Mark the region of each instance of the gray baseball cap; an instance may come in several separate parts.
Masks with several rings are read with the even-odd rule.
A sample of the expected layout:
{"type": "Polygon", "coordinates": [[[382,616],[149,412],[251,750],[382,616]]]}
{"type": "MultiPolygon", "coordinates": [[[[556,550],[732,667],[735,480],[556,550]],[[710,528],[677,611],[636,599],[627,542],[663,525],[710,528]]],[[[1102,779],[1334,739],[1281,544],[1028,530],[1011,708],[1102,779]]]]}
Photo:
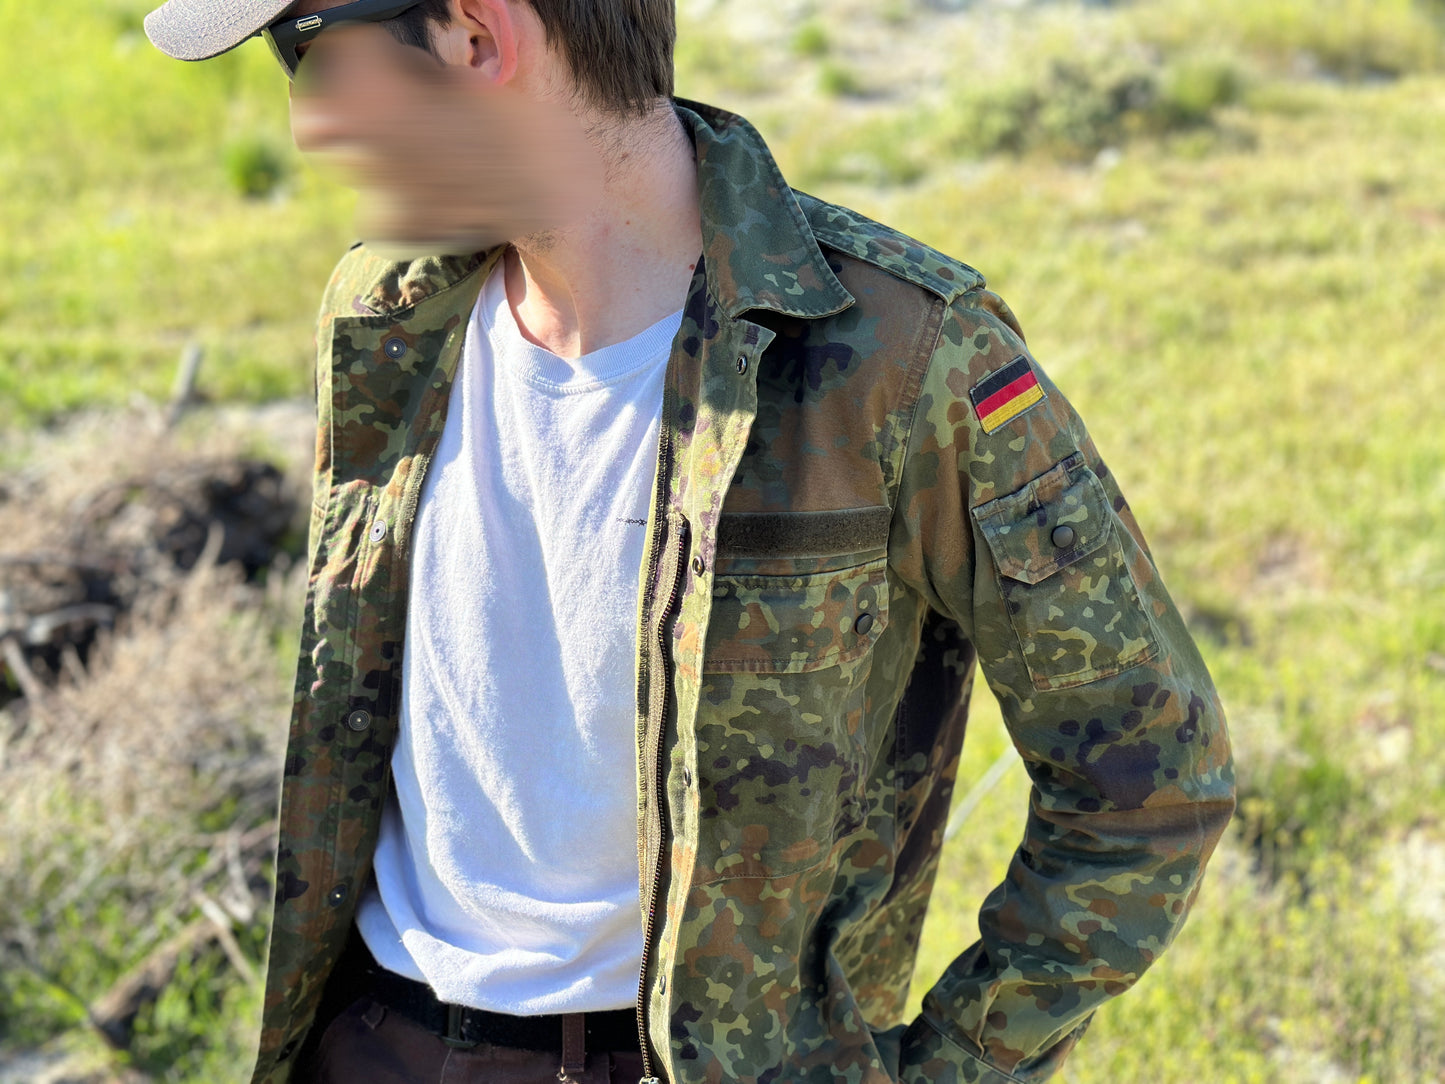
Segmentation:
{"type": "Polygon", "coordinates": [[[234,48],[279,18],[295,0],[168,0],[163,5],[149,13],[144,20],[146,34],[154,45],[169,56],[188,61],[208,59],[234,48]]]}

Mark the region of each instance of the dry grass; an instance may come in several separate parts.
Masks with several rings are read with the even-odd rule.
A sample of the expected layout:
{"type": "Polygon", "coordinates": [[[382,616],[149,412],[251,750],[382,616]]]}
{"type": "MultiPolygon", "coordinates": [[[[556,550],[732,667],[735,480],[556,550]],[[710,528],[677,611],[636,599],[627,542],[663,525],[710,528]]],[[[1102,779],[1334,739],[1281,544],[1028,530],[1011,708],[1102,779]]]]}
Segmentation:
{"type": "MultiPolygon", "coordinates": [[[[104,1073],[186,1065],[203,1080],[202,1064],[220,1055],[244,1056],[253,1038],[255,985],[265,939],[275,799],[286,710],[286,673],[304,568],[276,572],[265,584],[246,583],[238,565],[217,565],[221,534],[214,532],[194,569],[150,584],[112,631],[102,634],[83,665],[75,654],[38,697],[15,702],[0,713],[0,793],[4,793],[6,828],[0,847],[0,1031],[29,1044],[70,1026],[69,1046],[104,1073]],[[198,1027],[208,1040],[186,1053],[188,1034],[198,1027]],[[169,1011],[189,1026],[162,1019],[169,1011]]],[[[95,492],[157,471],[183,457],[219,458],[254,448],[260,416],[236,425],[212,415],[169,437],[135,414],[79,421],[64,433],[35,436],[41,447],[0,505],[0,535],[7,550],[47,551],[64,544],[72,512],[95,492]]],[[[300,442],[308,416],[298,409],[292,449],[300,442]]]]}

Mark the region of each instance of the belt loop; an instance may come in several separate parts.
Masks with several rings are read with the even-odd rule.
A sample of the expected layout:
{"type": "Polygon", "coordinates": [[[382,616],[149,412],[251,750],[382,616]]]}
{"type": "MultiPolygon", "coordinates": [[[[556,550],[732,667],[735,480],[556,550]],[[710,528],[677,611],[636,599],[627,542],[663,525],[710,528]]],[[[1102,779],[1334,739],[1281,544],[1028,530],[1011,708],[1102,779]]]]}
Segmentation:
{"type": "Polygon", "coordinates": [[[574,1084],[575,1077],[584,1072],[586,1052],[585,1033],[585,1013],[578,1012],[562,1014],[562,1063],[558,1073],[558,1080],[564,1084],[574,1084]]]}
{"type": "Polygon", "coordinates": [[[447,1018],[446,1031],[443,1037],[443,1041],[447,1046],[458,1049],[469,1049],[479,1044],[477,1040],[468,1041],[463,1038],[464,1007],[457,1004],[447,1004],[447,1018]]]}

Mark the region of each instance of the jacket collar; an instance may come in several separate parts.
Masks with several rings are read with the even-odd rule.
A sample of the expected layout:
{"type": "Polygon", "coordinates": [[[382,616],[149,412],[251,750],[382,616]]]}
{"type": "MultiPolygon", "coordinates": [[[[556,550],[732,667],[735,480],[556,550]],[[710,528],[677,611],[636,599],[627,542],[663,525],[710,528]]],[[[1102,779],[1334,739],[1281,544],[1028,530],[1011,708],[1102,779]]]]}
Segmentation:
{"type": "Polygon", "coordinates": [[[709,281],[719,306],[733,319],[749,309],[763,309],[800,318],[814,318],[838,313],[854,301],[830,268],[790,187],[786,183],[762,137],[742,117],[698,103],[679,100],[675,106],[696,147],[705,259],[709,281]]]}
{"type": "MultiPolygon", "coordinates": [[[[803,319],[832,315],[850,306],[854,300],[830,267],[791,188],[786,183],[760,134],[742,117],[698,103],[678,99],[676,109],[696,148],[702,221],[703,251],[710,291],[719,308],[735,319],[747,310],[762,309],[803,319]]],[[[466,256],[431,257],[397,265],[369,253],[359,276],[370,284],[355,293],[365,311],[387,316],[415,306],[454,285],[490,261],[500,249],[466,256]]]]}

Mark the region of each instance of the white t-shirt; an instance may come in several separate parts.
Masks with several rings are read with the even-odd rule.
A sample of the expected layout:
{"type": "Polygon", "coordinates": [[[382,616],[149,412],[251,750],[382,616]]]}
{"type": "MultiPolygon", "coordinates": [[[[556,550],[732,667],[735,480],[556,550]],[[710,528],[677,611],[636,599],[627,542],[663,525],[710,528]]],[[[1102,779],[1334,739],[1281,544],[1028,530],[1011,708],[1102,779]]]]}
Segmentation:
{"type": "Polygon", "coordinates": [[[499,262],[472,312],[443,436],[422,491],[415,528],[399,735],[392,759],[396,796],[384,810],[375,859],[376,886],[360,900],[357,924],[376,960],[389,969],[430,984],[442,1001],[520,1015],[613,1009],[634,1003],[642,945],[636,848],[635,699],[636,603],[658,436],[664,369],[682,315],[680,311],[624,342],[569,361],[527,341],[516,328],[499,262]]]}

